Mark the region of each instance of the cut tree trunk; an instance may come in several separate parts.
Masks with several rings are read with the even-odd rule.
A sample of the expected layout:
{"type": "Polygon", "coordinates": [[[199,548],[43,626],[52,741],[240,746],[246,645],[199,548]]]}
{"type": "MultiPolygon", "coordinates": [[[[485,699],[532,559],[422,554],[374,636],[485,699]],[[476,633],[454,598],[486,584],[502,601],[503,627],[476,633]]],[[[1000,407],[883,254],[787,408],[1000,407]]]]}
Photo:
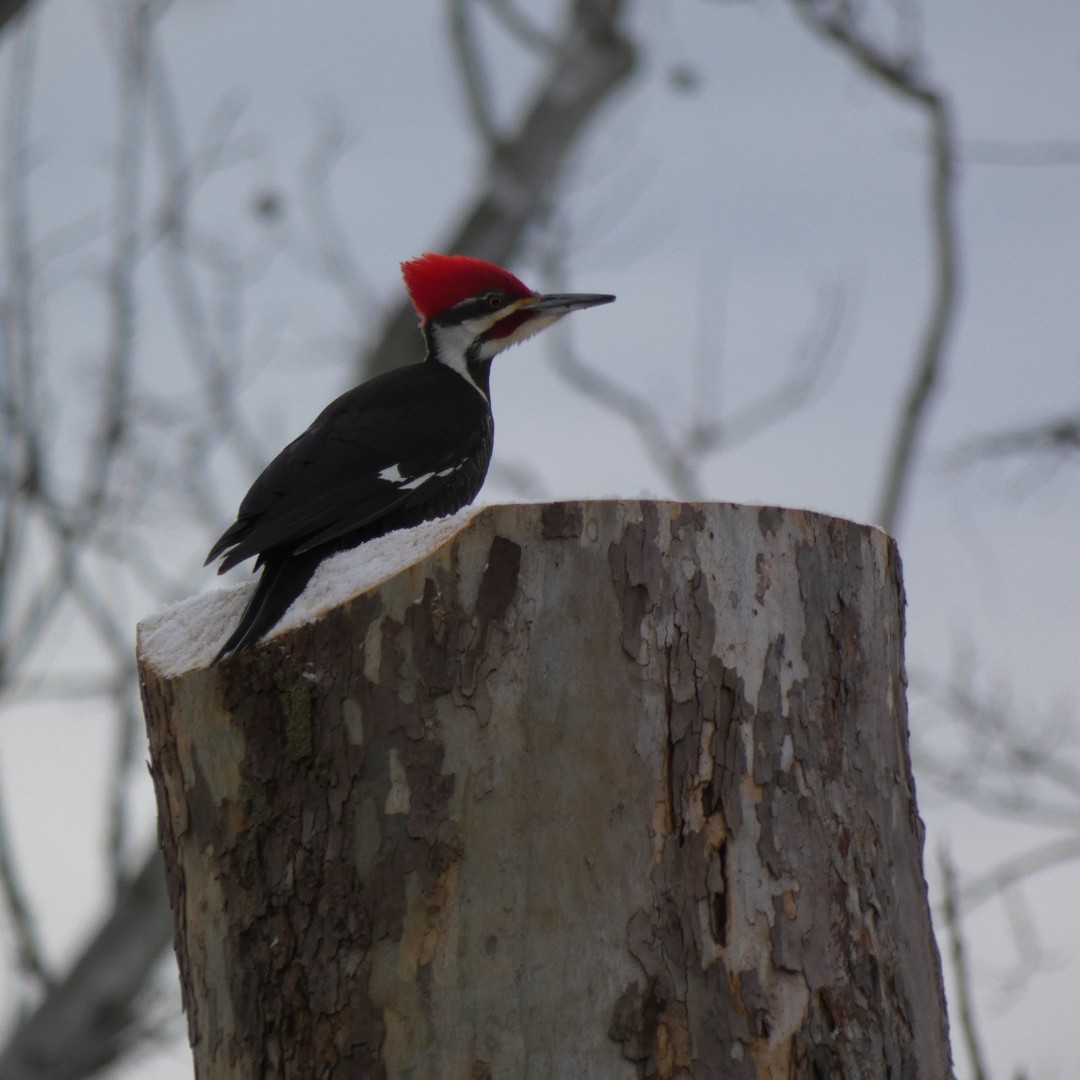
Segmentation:
{"type": "Polygon", "coordinates": [[[945,1005],[922,868],[922,837],[908,755],[900,563],[892,540],[876,530],[806,512],[725,505],[610,502],[489,507],[409,568],[318,617],[219,664],[168,675],[154,645],[163,623],[141,627],[140,666],[184,999],[198,1078],[595,1079],[660,1078],[928,1078],[951,1076],[945,1005]]]}

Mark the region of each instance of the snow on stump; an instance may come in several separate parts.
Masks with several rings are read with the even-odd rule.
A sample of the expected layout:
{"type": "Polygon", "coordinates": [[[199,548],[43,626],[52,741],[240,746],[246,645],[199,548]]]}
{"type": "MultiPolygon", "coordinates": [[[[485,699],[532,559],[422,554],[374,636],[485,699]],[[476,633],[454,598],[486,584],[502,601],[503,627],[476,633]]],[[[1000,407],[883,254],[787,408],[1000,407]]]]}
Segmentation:
{"type": "Polygon", "coordinates": [[[922,833],[909,763],[902,642],[904,598],[896,546],[880,531],[807,512],[714,504],[594,502],[494,507],[385,538],[322,569],[330,609],[317,614],[309,598],[280,633],[219,665],[208,663],[243,604],[236,593],[199,598],[140,626],[139,661],[185,1006],[198,1077],[435,1080],[844,1077],[942,1080],[951,1074],[943,989],[922,871],[922,833]]]}

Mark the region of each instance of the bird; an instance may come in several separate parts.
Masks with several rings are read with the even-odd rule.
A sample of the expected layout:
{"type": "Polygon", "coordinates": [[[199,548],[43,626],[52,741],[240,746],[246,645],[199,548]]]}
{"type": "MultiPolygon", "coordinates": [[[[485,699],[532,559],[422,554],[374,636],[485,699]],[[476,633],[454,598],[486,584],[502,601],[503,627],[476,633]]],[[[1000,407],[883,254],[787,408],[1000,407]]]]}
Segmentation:
{"type": "Polygon", "coordinates": [[[388,533],[456,512],[473,501],[482,487],[492,455],[494,432],[489,372],[495,356],[574,311],[615,301],[609,294],[537,293],[507,269],[470,256],[426,253],[400,265],[426,347],[425,359],[383,373],[337,397],[264,468],[240,503],[236,519],[211,548],[205,566],[220,558],[219,575],[253,556],[260,579],[238,623],[216,656],[218,661],[249,646],[270,632],[307,585],[319,564],[329,556],[388,533]]]}

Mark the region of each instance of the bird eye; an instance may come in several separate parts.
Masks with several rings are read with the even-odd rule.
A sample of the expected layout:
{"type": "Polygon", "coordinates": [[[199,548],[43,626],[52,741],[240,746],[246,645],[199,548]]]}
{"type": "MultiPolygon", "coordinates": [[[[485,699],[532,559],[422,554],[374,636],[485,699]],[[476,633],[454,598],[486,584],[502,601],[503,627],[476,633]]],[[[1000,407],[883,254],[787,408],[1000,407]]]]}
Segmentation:
{"type": "Polygon", "coordinates": [[[492,310],[496,310],[500,308],[504,305],[504,299],[502,295],[498,293],[493,292],[486,295],[485,299],[488,305],[492,310]]]}

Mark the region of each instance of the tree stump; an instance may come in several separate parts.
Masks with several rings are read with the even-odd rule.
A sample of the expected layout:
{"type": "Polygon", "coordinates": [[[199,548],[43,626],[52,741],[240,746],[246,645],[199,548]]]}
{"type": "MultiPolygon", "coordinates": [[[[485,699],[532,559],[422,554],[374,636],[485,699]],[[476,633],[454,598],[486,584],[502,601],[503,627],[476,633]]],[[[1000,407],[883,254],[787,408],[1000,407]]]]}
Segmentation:
{"type": "Polygon", "coordinates": [[[951,1073],[944,994],[922,870],[922,837],[907,749],[901,568],[893,541],[877,530],[807,512],[713,504],[593,502],[490,507],[385,582],[220,664],[168,671],[161,640],[194,626],[203,598],[141,626],[139,660],[182,984],[198,1078],[616,1080],[655,1078],[947,1078],[951,1073]]]}

